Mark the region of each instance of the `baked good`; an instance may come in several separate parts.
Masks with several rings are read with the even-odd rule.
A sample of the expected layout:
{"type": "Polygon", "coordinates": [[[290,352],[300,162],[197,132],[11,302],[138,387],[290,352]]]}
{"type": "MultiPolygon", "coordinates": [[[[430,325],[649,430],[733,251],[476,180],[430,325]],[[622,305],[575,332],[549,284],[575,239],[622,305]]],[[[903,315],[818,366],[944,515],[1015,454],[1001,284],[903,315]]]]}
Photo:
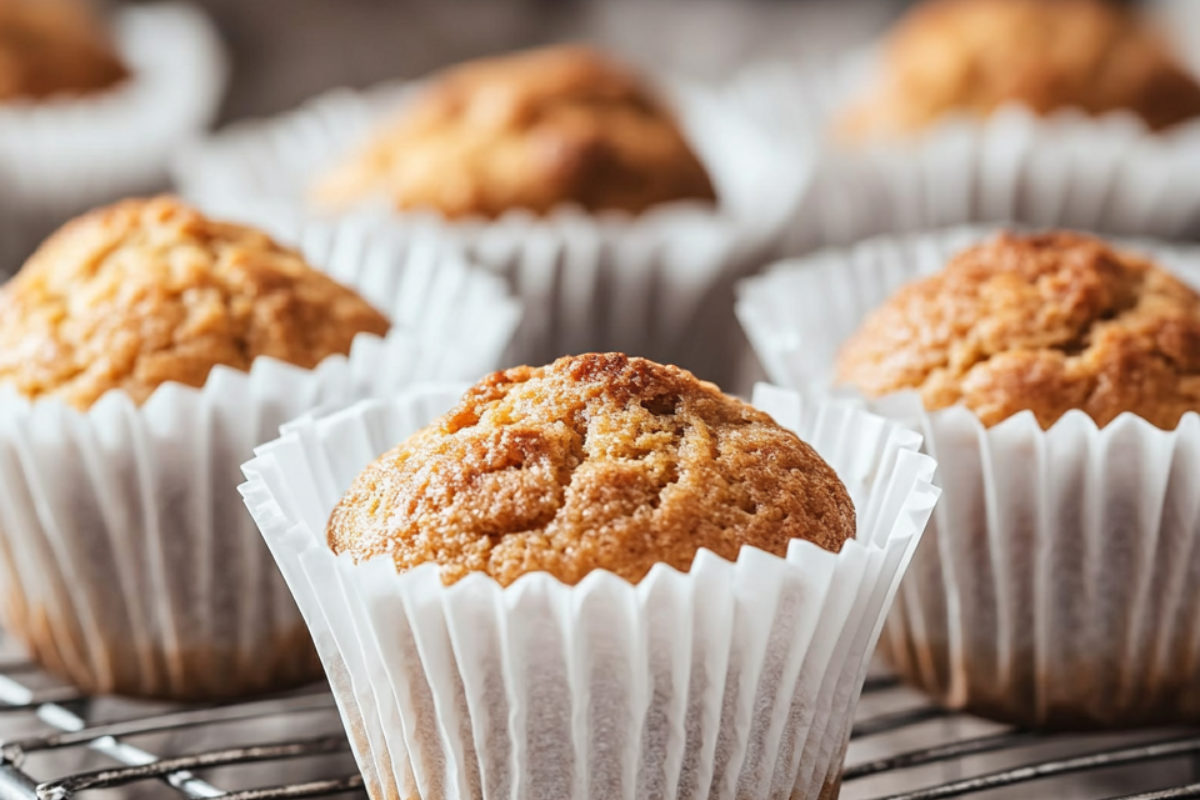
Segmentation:
{"type": "Polygon", "coordinates": [[[1098,238],[1058,231],[1031,235],[1004,234],[956,255],[941,272],[904,287],[869,317],[841,351],[837,378],[872,396],[908,389],[918,390],[929,410],[964,403],[989,427],[1021,411],[1031,410],[1046,429],[1070,409],[1083,409],[1102,427],[1124,412],[1132,412],[1159,427],[1172,430],[1186,411],[1200,411],[1200,296],[1177,278],[1143,258],[1116,250],[1098,238]]]}
{"type": "Polygon", "coordinates": [[[632,71],[598,52],[583,46],[559,46],[520,54],[471,62],[434,77],[398,118],[378,130],[368,142],[321,178],[313,192],[317,203],[338,208],[381,195],[401,210],[429,208],[451,218],[476,215],[492,218],[519,207],[542,215],[563,204],[577,204],[589,211],[622,210],[636,214],[658,204],[685,199],[714,200],[714,190],[706,172],[669,113],[632,71]]]}
{"type": "Polygon", "coordinates": [[[900,23],[888,41],[876,87],[840,121],[841,132],[850,138],[896,137],[920,131],[952,112],[984,117],[1007,103],[1019,103],[1042,115],[1071,106],[1092,115],[1123,109],[1139,114],[1152,129],[1160,130],[1200,115],[1200,86],[1154,31],[1131,10],[1104,0],[925,0],[900,23]]]}
{"type": "Polygon", "coordinates": [[[127,77],[128,73],[103,25],[86,4],[77,0],[0,0],[0,101],[20,98],[39,99],[59,94],[86,94],[110,88],[127,77]]]}
{"type": "Polygon", "coordinates": [[[759,412],[678,369],[616,354],[591,354],[492,375],[464,395],[446,387],[401,393],[388,400],[298,419],[244,465],[243,493],[319,644],[365,786],[372,798],[537,796],[546,798],[757,797],[836,799],[860,690],[887,609],[939,492],[930,484],[937,465],[904,428],[860,409],[776,389],[755,394],[820,447],[821,456],[856,477],[853,500],[866,510],[850,542],[855,513],[837,477],[810,449],[759,412]],[[789,549],[784,559],[743,544],[789,549]],[[344,501],[324,489],[355,485],[344,501]],[[721,742],[747,742],[731,756],[721,742]],[[715,544],[726,550],[723,557],[697,548],[715,544]],[[372,457],[411,437],[372,466],[372,457]]]}
{"type": "MultiPolygon", "coordinates": [[[[842,252],[831,251],[777,265],[744,286],[738,309],[757,351],[777,374],[818,381],[832,374],[874,396],[909,388],[914,391],[869,402],[872,410],[921,434],[922,450],[936,457],[940,497],[888,618],[878,650],[899,677],[947,708],[1034,730],[1093,730],[1194,724],[1200,720],[1200,684],[1196,680],[1196,608],[1200,587],[1188,578],[1200,569],[1200,504],[1195,503],[1195,468],[1200,452],[1200,417],[1185,411],[1200,410],[1200,304],[1196,294],[1158,266],[1090,236],[1058,231],[982,238],[955,230],[872,240],[842,252]]],[[[1200,260],[1194,251],[1155,245],[1153,258],[1189,281],[1200,280],[1200,260]]]]}
{"type": "Polygon", "coordinates": [[[327,533],[331,549],[360,561],[389,554],[401,572],[428,562],[440,564],[443,581],[451,584],[473,572],[486,572],[504,586],[533,571],[547,572],[567,584],[576,584],[594,569],[604,569],[636,583],[658,562],[687,572],[698,550],[705,547],[724,559],[736,559],[743,544],[783,557],[792,539],[805,539],[836,553],[855,532],[855,512],[847,491],[835,473],[812,448],[764,414],[678,368],[613,353],[562,358],[545,368],[521,367],[493,374],[468,391],[456,408],[378,459],[361,474],[330,516],[327,533]]]}
{"type": "Polygon", "coordinates": [[[247,371],[256,357],[267,356],[309,369],[331,354],[347,354],[357,333],[385,334],[389,321],[356,294],[309,266],[298,253],[273,242],[267,235],[248,227],[212,221],[175,199],[130,200],[90,213],[66,225],[41,247],[18,274],[0,290],[0,379],[32,399],[54,394],[84,410],[106,392],[118,388],[140,403],[167,381],[200,387],[217,364],[247,371]]]}

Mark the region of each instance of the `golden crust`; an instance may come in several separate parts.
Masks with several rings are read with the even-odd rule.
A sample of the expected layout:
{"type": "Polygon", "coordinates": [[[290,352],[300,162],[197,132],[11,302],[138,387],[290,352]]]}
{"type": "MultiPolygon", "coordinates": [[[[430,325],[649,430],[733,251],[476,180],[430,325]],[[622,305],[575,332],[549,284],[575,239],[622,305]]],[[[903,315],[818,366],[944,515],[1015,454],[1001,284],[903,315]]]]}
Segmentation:
{"type": "Polygon", "coordinates": [[[42,245],[17,276],[0,289],[0,381],[9,382],[29,398],[55,394],[83,410],[110,389],[122,389],[140,404],[161,384],[170,381],[199,387],[216,364],[247,371],[257,356],[268,356],[309,369],[329,355],[348,353],[353,339],[360,331],[383,335],[389,327],[387,319],[354,293],[306,264],[299,254],[276,243],[259,231],[237,225],[214,222],[171,198],[126,201],[85,215],[65,226],[42,245]]]}
{"type": "Polygon", "coordinates": [[[852,139],[901,136],[922,130],[952,111],[985,117],[1007,103],[1019,103],[1042,115],[1070,106],[1093,115],[1124,109],[1139,114],[1152,129],[1164,129],[1200,114],[1200,87],[1151,28],[1131,11],[1102,0],[927,0],[901,22],[888,41],[882,75],[874,90],[842,119],[839,131],[852,139]]]}
{"type": "Polygon", "coordinates": [[[658,562],[686,571],[701,547],[732,561],[746,544],[783,557],[792,538],[806,539],[835,552],[855,533],[855,512],[839,477],[810,446],[757,410],[680,369],[617,353],[566,357],[545,368],[522,367],[493,374],[471,389],[456,408],[376,461],[361,474],[331,515],[327,534],[332,548],[361,560],[388,553],[401,571],[429,562],[441,565],[443,581],[450,584],[473,572],[485,572],[506,586],[528,572],[543,571],[573,585],[594,569],[605,569],[636,583],[658,562]]]}
{"type": "Polygon", "coordinates": [[[1132,255],[1116,252],[1104,242],[1078,233],[1054,232],[1029,236],[1006,234],[957,254],[942,272],[906,286],[879,308],[844,346],[839,363],[839,380],[874,396],[906,389],[919,390],[929,410],[964,403],[989,427],[1021,411],[1032,410],[1042,427],[1049,427],[1070,409],[1083,409],[1102,427],[1124,412],[1131,412],[1164,429],[1173,429],[1186,411],[1200,411],[1200,296],[1165,270],[1132,255]]]}
{"type": "Polygon", "coordinates": [[[0,0],[0,100],[23,98],[39,99],[58,94],[84,94],[108,89],[129,75],[103,26],[86,4],[73,0],[0,0]]]}
{"type": "Polygon", "coordinates": [[[315,187],[314,200],[326,206],[343,207],[376,196],[386,196],[400,209],[431,208],[451,218],[475,215],[494,217],[517,207],[544,214],[563,204],[575,203],[591,211],[617,209],[637,214],[654,205],[681,199],[714,200],[714,192],[706,171],[671,118],[632,72],[593,50],[577,46],[561,46],[469,63],[443,73],[392,123],[379,130],[369,142],[326,175],[315,187]]]}

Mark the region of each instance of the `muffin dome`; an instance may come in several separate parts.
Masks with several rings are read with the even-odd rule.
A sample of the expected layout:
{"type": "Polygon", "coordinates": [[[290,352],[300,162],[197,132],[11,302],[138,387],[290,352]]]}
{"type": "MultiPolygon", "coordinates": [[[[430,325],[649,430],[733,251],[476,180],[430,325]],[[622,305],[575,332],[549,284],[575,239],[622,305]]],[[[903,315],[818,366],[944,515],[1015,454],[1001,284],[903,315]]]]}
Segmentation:
{"type": "Polygon", "coordinates": [[[1173,429],[1186,411],[1200,411],[1200,296],[1166,271],[1132,255],[1119,253],[1100,240],[1074,233],[1054,232],[1029,236],[1006,234],[967,250],[952,259],[942,272],[906,286],[869,317],[841,351],[838,379],[874,396],[907,389],[918,390],[929,410],[964,403],[989,427],[1021,411],[1030,410],[1047,429],[1070,409],[1083,409],[1102,427],[1124,412],[1131,412],[1164,429],[1173,429]]]}
{"type": "Polygon", "coordinates": [[[952,111],[985,116],[1007,103],[1019,103],[1042,115],[1069,106],[1093,115],[1123,109],[1139,114],[1152,129],[1165,128],[1200,114],[1200,86],[1169,53],[1166,46],[1133,12],[1104,0],[928,0],[901,22],[888,43],[879,90],[865,99],[844,122],[845,133],[853,137],[906,134],[923,129],[952,111]]]}
{"type": "Polygon", "coordinates": [[[331,354],[347,354],[357,333],[385,334],[389,321],[353,292],[307,265],[298,253],[278,245],[260,231],[213,221],[170,198],[127,201],[83,216],[58,230],[0,291],[0,382],[8,382],[29,398],[55,394],[84,410],[111,388],[123,390],[140,403],[165,381],[201,387],[215,365],[248,370],[256,357],[268,356],[309,369],[331,354]]]}
{"type": "Polygon", "coordinates": [[[842,482],[814,450],[765,414],[681,369],[619,354],[590,354],[563,358],[544,368],[521,367],[493,374],[471,389],[456,408],[376,461],[359,476],[328,520],[330,548],[360,561],[387,554],[401,571],[429,562],[440,564],[443,581],[451,584],[473,572],[485,572],[506,586],[528,572],[544,571],[571,585],[596,569],[605,569],[636,583],[658,562],[686,571],[701,547],[735,560],[742,546],[753,546],[783,557],[791,539],[805,539],[836,553],[855,532],[855,510],[842,482]]]}
{"type": "Polygon", "coordinates": [[[377,196],[388,198],[399,209],[431,208],[451,218],[472,215],[494,217],[517,207],[543,214],[564,203],[575,203],[590,211],[614,209],[638,213],[656,204],[683,199],[714,200],[714,192],[707,174],[672,119],[631,71],[585,46],[563,46],[468,63],[436,77],[394,123],[380,130],[366,146],[334,169],[317,186],[313,195],[319,204],[343,206],[377,196]]]}
{"type": "Polygon", "coordinates": [[[21,98],[37,99],[59,94],[82,94],[107,89],[128,76],[105,30],[86,5],[76,0],[0,0],[0,101],[21,98]]]}

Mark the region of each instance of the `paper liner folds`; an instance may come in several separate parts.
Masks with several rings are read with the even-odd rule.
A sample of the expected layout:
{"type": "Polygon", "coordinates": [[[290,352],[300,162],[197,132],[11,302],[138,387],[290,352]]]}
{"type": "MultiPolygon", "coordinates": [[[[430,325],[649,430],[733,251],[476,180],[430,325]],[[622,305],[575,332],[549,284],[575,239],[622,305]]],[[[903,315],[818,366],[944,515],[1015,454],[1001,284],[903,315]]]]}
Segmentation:
{"type": "Polygon", "coordinates": [[[306,255],[354,283],[394,321],[386,338],[361,333],[348,357],[332,356],[310,371],[259,357],[249,374],[217,366],[201,390],[167,383],[139,408],[119,390],[108,393],[85,414],[54,398],[29,402],[10,389],[0,391],[0,567],[7,592],[3,605],[5,627],[24,641],[39,661],[88,691],[177,698],[215,697],[283,687],[319,677],[320,669],[299,613],[237,494],[240,464],[286,420],[320,408],[391,393],[422,379],[466,379],[494,367],[517,323],[517,310],[498,278],[468,269],[450,253],[422,247],[390,254],[385,241],[365,240],[343,226],[306,229],[306,255]]]}
{"type": "Polygon", "coordinates": [[[133,194],[159,191],[167,180],[167,162],[174,149],[206,128],[215,116],[225,87],[227,68],[224,53],[215,29],[204,14],[189,4],[169,2],[120,9],[113,15],[114,33],[119,53],[132,75],[115,88],[80,97],[65,96],[32,103],[12,102],[0,104],[0,274],[15,271],[41,240],[70,218],[96,206],[133,194]]]}
{"type": "MultiPolygon", "coordinates": [[[[965,407],[925,412],[916,393],[902,393],[869,403],[872,410],[920,430],[939,465],[937,482],[945,492],[888,620],[882,647],[901,674],[946,705],[1029,726],[1067,728],[1200,722],[1200,494],[1200,416],[1189,412],[1175,431],[1163,431],[1128,413],[1100,430],[1083,412],[1072,411],[1046,432],[1027,411],[988,429],[965,407]]],[[[989,233],[976,228],[868,243],[847,251],[787,262],[741,287],[738,313],[769,374],[777,381],[813,391],[828,387],[838,346],[896,287],[941,268],[948,256],[989,233]]],[[[1145,252],[1192,283],[1200,283],[1200,251],[1151,245],[1118,245],[1145,252]]]]}
{"type": "Polygon", "coordinates": [[[1079,227],[1122,235],[1185,238],[1200,232],[1200,183],[1192,178],[1200,149],[1200,122],[1189,122],[1155,134],[1132,112],[1114,112],[1093,118],[1071,109],[1040,117],[1018,104],[1004,107],[984,121],[953,115],[908,139],[861,142],[840,141],[836,126],[852,105],[862,101],[879,71],[886,68],[875,51],[855,54],[828,65],[758,66],[748,69],[727,87],[733,106],[791,141],[813,167],[812,179],[787,232],[784,252],[799,254],[821,246],[846,245],[874,235],[918,231],[968,223],[1017,221],[1034,225],[1079,227]]]}
{"type": "MultiPolygon", "coordinates": [[[[472,260],[505,277],[526,306],[526,314],[509,359],[516,363],[547,363],[566,352],[621,351],[690,367],[706,378],[721,380],[732,372],[733,342],[740,334],[731,313],[732,282],[772,257],[774,242],[803,189],[807,169],[789,154],[793,148],[727,110],[711,93],[680,84],[670,92],[682,124],[715,183],[720,202],[716,209],[693,202],[666,203],[634,218],[620,213],[590,214],[566,207],[542,219],[517,209],[493,221],[480,219],[450,222],[430,212],[398,214],[387,208],[374,208],[378,225],[408,231],[428,229],[463,249],[472,260]]],[[[256,222],[264,206],[280,206],[300,215],[320,213],[306,201],[313,180],[359,144],[381,120],[395,114],[413,90],[409,85],[391,85],[363,93],[336,91],[274,120],[238,125],[183,152],[175,161],[175,178],[185,196],[217,211],[256,222]]]]}
{"type": "Polygon", "coordinates": [[[430,388],[291,425],[247,464],[243,494],[305,616],[330,679],[371,798],[437,798],[836,797],[851,720],[882,619],[938,494],[929,483],[935,464],[916,452],[920,438],[877,417],[840,405],[808,405],[793,393],[762,386],[758,404],[795,429],[839,471],[857,505],[858,534],[837,556],[804,541],[794,541],[785,560],[748,547],[734,564],[702,550],[686,575],[659,564],[636,586],[601,570],[572,588],[541,573],[529,574],[505,589],[482,573],[444,587],[434,564],[399,574],[386,557],[358,565],[331,552],[323,533],[330,511],[358,472],[384,451],[456,403],[461,389],[430,388]]]}

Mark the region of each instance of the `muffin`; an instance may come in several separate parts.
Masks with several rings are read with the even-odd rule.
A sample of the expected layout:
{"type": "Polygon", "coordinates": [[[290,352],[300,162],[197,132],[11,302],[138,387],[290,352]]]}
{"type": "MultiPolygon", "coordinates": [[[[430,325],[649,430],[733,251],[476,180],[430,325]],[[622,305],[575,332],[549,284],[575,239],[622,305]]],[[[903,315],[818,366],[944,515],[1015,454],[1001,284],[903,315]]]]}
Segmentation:
{"type": "Polygon", "coordinates": [[[1144,258],[1120,252],[1098,238],[1059,231],[1025,236],[1008,233],[960,252],[938,273],[905,286],[873,313],[843,348],[838,364],[838,379],[873,397],[905,390],[918,390],[927,409],[938,410],[961,402],[990,427],[1021,411],[1032,411],[1043,428],[1049,428],[1071,409],[1081,409],[1102,428],[1122,413],[1133,413],[1161,428],[1173,429],[1185,413],[1200,410],[1200,295],[1177,278],[1144,258]]]}
{"type": "Polygon", "coordinates": [[[544,368],[521,367],[492,375],[465,392],[431,388],[298,421],[247,464],[243,494],[310,624],[371,797],[648,797],[753,796],[836,797],[853,714],[883,614],[933,505],[932,460],[915,453],[916,436],[847,405],[812,405],[781,389],[761,392],[752,407],[677,368],[612,353],[563,358],[544,368]],[[790,419],[794,433],[772,421],[790,419]]]}
{"type": "Polygon", "coordinates": [[[840,121],[841,131],[850,138],[893,138],[914,135],[953,113],[984,117],[1013,102],[1042,115],[1073,107],[1093,116],[1124,109],[1139,115],[1150,128],[1159,131],[1200,115],[1200,86],[1154,31],[1131,10],[1105,0],[925,0],[901,22],[888,40],[877,86],[840,121]]]}
{"type": "Polygon", "coordinates": [[[496,217],[514,208],[545,214],[564,204],[574,204],[592,212],[619,210],[636,215],[655,205],[689,199],[714,202],[714,190],[706,171],[667,110],[634,72],[603,54],[584,46],[561,46],[467,63],[433,77],[395,120],[376,131],[369,141],[319,179],[312,195],[323,206],[341,208],[382,195],[399,210],[429,208],[451,218],[473,216],[496,217]]]}
{"type": "Polygon", "coordinates": [[[130,200],[91,213],[68,224],[45,243],[18,274],[0,290],[0,379],[31,399],[55,395],[84,411],[109,390],[121,390],[140,405],[164,382],[202,387],[216,365],[246,371],[263,355],[309,370],[332,354],[346,355],[359,332],[383,336],[390,326],[386,318],[355,293],[308,265],[299,254],[272,241],[266,234],[248,227],[212,221],[175,199],[130,200]]]}
{"type": "Polygon", "coordinates": [[[563,358],[544,368],[521,367],[494,374],[473,387],[456,408],[381,457],[361,474],[334,511],[327,526],[330,548],[360,561],[389,555],[400,572],[430,561],[439,565],[444,582],[453,583],[474,572],[485,572],[505,587],[529,572],[544,572],[572,586],[598,568],[637,583],[658,563],[686,572],[701,548],[733,562],[744,545],[784,558],[791,540],[804,539],[836,553],[855,532],[855,511],[841,480],[813,449],[760,411],[679,369],[619,354],[591,354],[563,358]]]}
{"type": "Polygon", "coordinates": [[[211,220],[171,198],[126,201],[75,220],[52,236],[0,293],[0,480],[7,488],[0,514],[0,561],[5,583],[4,624],[44,666],[89,692],[200,700],[277,689],[319,678],[320,667],[304,627],[235,493],[240,459],[288,418],[321,403],[358,397],[345,357],[360,337],[378,342],[390,327],[387,319],[351,290],[339,285],[257,230],[211,220]]]}
{"type": "Polygon", "coordinates": [[[1200,464],[1200,300],[1190,286],[1200,283],[1200,252],[1142,243],[1154,259],[1090,236],[1058,231],[1029,235],[957,229],[896,240],[879,239],[847,251],[781,265],[743,287],[738,312],[771,376],[817,392],[838,381],[867,395],[869,409],[916,429],[939,464],[937,483],[945,492],[886,624],[881,649],[902,677],[946,706],[1029,728],[1084,731],[1200,722],[1195,646],[1200,621],[1191,611],[1200,600],[1200,505],[1195,502],[1195,473],[1200,464]]]}
{"type": "Polygon", "coordinates": [[[428,230],[507,281],[526,310],[506,363],[546,364],[565,353],[620,351],[684,366],[704,378],[732,385],[738,332],[728,297],[733,277],[755,269],[773,247],[805,186],[811,165],[790,139],[734,110],[728,93],[696,82],[639,75],[586,47],[571,45],[469,63],[426,80],[389,82],[363,90],[334,90],[270,119],[241,123],[194,142],[174,161],[174,184],[209,208],[261,218],[281,206],[302,218],[356,218],[364,226],[405,236],[428,230]]]}
{"type": "Polygon", "coordinates": [[[85,3],[74,0],[0,0],[0,102],[17,99],[38,100],[57,95],[83,95],[107,90],[125,79],[129,75],[107,32],[85,3]]]}

